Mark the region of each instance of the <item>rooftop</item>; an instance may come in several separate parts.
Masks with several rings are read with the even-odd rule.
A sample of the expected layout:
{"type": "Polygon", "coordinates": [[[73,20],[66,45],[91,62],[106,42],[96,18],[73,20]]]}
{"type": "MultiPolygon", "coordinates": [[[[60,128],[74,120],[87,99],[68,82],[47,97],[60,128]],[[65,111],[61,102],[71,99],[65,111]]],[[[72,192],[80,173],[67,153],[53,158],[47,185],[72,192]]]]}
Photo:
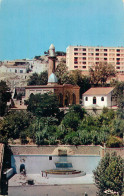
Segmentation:
{"type": "Polygon", "coordinates": [[[106,95],[113,91],[114,88],[112,87],[98,87],[94,88],[91,88],[84,93],[83,95],[106,95]]]}

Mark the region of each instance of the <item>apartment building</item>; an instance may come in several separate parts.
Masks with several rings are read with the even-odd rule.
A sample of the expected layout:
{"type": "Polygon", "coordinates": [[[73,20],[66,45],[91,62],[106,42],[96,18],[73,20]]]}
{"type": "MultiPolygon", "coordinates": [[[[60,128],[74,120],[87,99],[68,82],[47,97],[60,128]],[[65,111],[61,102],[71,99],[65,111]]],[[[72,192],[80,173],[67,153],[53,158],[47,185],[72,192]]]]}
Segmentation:
{"type": "Polygon", "coordinates": [[[68,46],[66,50],[66,61],[68,69],[69,71],[78,69],[82,71],[83,72],[88,72],[89,68],[94,65],[99,64],[99,62],[105,62],[113,64],[118,73],[124,73],[124,47],[99,47],[79,46],[68,46]]]}

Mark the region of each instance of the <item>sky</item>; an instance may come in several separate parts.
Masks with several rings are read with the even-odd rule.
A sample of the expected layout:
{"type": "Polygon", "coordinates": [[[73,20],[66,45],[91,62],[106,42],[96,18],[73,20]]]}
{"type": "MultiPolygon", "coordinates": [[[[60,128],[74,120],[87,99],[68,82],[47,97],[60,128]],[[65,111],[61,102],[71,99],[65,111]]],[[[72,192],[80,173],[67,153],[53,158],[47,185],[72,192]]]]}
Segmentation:
{"type": "Polygon", "coordinates": [[[43,55],[45,50],[46,52],[52,43],[54,44],[56,51],[66,51],[66,49],[69,45],[98,46],[111,46],[115,47],[124,46],[124,0],[0,0],[0,60],[10,60],[28,58],[32,58],[37,55],[43,55]]]}

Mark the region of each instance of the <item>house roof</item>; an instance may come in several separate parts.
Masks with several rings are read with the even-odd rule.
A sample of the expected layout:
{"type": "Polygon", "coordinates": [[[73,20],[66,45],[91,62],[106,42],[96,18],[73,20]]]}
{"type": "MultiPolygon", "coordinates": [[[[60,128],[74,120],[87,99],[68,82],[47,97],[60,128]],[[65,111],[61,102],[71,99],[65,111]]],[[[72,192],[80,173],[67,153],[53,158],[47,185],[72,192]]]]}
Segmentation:
{"type": "Polygon", "coordinates": [[[84,93],[83,95],[106,95],[110,93],[112,90],[113,92],[114,87],[97,87],[95,88],[91,88],[84,93]]]}

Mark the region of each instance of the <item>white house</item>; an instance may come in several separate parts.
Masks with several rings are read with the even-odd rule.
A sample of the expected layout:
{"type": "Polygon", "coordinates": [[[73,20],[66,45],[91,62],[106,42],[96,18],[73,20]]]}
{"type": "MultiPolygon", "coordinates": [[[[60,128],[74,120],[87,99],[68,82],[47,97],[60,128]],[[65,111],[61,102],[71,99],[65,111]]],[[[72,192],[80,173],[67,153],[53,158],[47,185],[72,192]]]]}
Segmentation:
{"type": "Polygon", "coordinates": [[[98,87],[94,88],[91,88],[84,93],[82,97],[82,99],[84,107],[111,107],[115,104],[112,101],[112,93],[114,89],[113,87],[98,87]]]}

